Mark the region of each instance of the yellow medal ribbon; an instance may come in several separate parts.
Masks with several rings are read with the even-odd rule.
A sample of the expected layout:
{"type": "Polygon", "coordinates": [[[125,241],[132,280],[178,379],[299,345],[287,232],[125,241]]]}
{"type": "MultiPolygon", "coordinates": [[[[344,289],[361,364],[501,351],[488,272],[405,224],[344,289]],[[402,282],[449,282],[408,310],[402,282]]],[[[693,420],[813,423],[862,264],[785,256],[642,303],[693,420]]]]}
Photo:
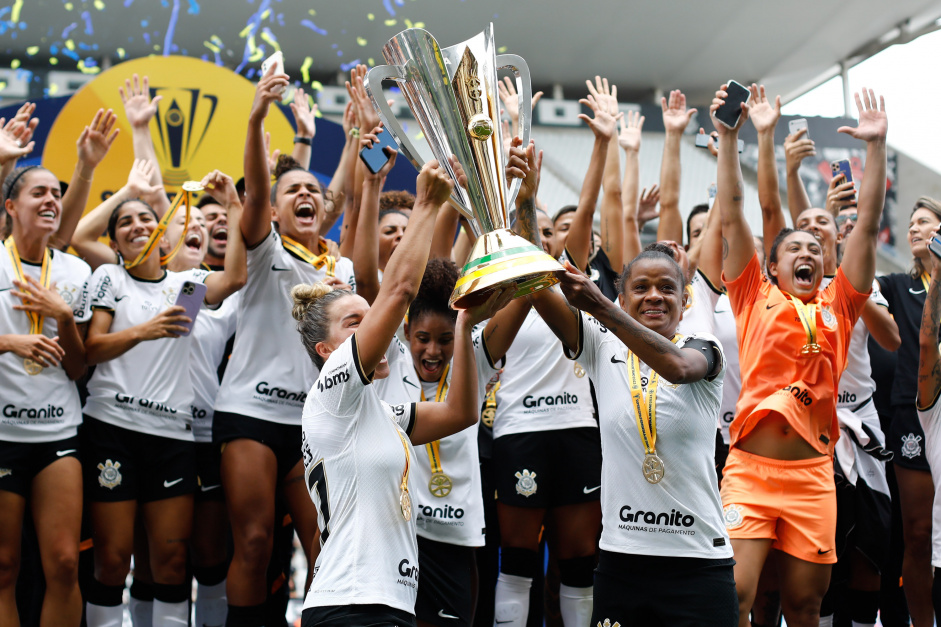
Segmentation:
{"type": "MultiPolygon", "coordinates": [[[[440,455],[440,440],[436,440],[425,445],[429,458],[432,475],[428,485],[429,490],[433,496],[440,498],[446,497],[452,489],[453,485],[450,477],[443,472],[440,455]]],[[[448,376],[450,363],[445,368],[438,385],[435,397],[435,402],[444,402],[448,391],[448,376]]],[[[420,397],[422,402],[427,401],[422,388],[420,397]]]]}
{"type": "MultiPolygon", "coordinates": [[[[645,478],[651,484],[659,483],[664,475],[664,462],[657,454],[656,449],[657,432],[656,421],[656,409],[657,389],[659,382],[659,374],[651,368],[651,375],[647,385],[647,397],[645,402],[642,383],[639,357],[631,351],[627,357],[630,389],[637,427],[645,450],[645,456],[642,466],[642,471],[645,478]]],[[[676,334],[672,340],[674,343],[681,337],[676,334]]]]}
{"type": "Polygon", "coordinates": [[[315,255],[302,244],[285,235],[281,235],[282,245],[286,250],[314,266],[318,270],[326,266],[326,276],[335,277],[336,258],[329,254],[327,248],[325,241],[321,238],[319,242],[319,249],[321,254],[315,255]]]}
{"type": "Polygon", "coordinates": [[[188,226],[191,212],[190,193],[201,191],[203,187],[196,181],[187,181],[182,186],[181,190],[174,199],[170,207],[158,223],[157,227],[152,233],[145,246],[133,261],[124,263],[125,269],[130,269],[140,265],[159,247],[159,243],[165,234],[169,225],[181,203],[185,204],[185,214],[184,231],[177,243],[169,254],[160,257],[161,265],[166,265],[177,253],[185,241],[185,231],[188,226]]]}
{"type": "MultiPolygon", "coordinates": [[[[13,237],[11,236],[5,240],[4,245],[10,257],[16,280],[22,283],[27,283],[18,251],[13,237]]],[[[49,289],[51,278],[51,254],[48,248],[44,248],[39,284],[45,289],[49,289]]],[[[30,334],[42,334],[44,318],[40,313],[26,311],[30,324],[30,334]]],[[[24,368],[28,374],[33,375],[39,374],[43,369],[43,365],[27,357],[24,361],[24,368]]]]}
{"type": "Polygon", "coordinates": [[[821,348],[817,342],[817,327],[816,318],[817,306],[815,302],[805,304],[801,301],[793,296],[789,295],[790,300],[794,305],[806,334],[806,343],[801,350],[801,355],[814,354],[819,353],[821,348]]]}
{"type": "Polygon", "coordinates": [[[410,468],[410,455],[407,442],[400,429],[396,428],[396,432],[402,442],[405,453],[405,464],[400,484],[400,506],[404,520],[409,521],[411,517],[411,501],[408,488],[408,480],[410,468]]]}
{"type": "Polygon", "coordinates": [[[484,408],[482,412],[481,419],[485,426],[492,428],[494,423],[497,405],[496,395],[502,383],[501,381],[497,381],[486,394],[485,399],[484,408]]]}
{"type": "Polygon", "coordinates": [[[929,288],[930,276],[927,272],[923,272],[920,278],[925,290],[926,295],[929,288]]]}

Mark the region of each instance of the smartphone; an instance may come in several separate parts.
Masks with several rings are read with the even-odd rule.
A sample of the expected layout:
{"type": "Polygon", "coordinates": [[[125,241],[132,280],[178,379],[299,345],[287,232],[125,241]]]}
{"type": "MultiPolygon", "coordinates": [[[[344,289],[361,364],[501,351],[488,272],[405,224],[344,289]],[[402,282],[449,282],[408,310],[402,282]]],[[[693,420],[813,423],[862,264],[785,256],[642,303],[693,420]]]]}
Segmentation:
{"type": "Polygon", "coordinates": [[[806,131],[802,138],[809,139],[809,132],[807,120],[803,118],[797,118],[799,119],[790,120],[788,124],[789,124],[789,134],[794,135],[802,129],[806,131]]]}
{"type": "Polygon", "coordinates": [[[185,336],[190,334],[194,325],[207,291],[206,284],[189,281],[185,281],[182,285],[176,299],[174,305],[183,307],[186,310],[182,313],[192,321],[181,325],[187,328],[187,332],[183,334],[185,336]]]}
{"type": "Polygon", "coordinates": [[[941,238],[940,240],[937,235],[932,237],[928,245],[929,250],[935,255],[941,258],[941,238]]]}
{"type": "MultiPolygon", "coordinates": [[[[709,135],[701,134],[697,134],[695,142],[696,147],[704,148],[708,148],[708,144],[710,137],[709,135]]],[[[737,143],[738,152],[742,153],[744,149],[744,141],[738,138],[737,143]]],[[[718,136],[713,138],[716,146],[718,146],[718,140],[719,140],[718,136]]]]}
{"type": "MultiPolygon", "coordinates": [[[[284,60],[282,51],[279,50],[275,52],[262,62],[261,69],[262,76],[264,76],[273,65],[275,67],[274,74],[284,73],[284,60]]],[[[283,93],[286,88],[282,86],[278,88],[278,93],[283,93]]]]}
{"type": "Polygon", "coordinates": [[[853,182],[852,170],[848,159],[844,159],[831,162],[831,168],[834,178],[840,174],[844,174],[844,183],[853,182]]]}
{"type": "Polygon", "coordinates": [[[750,100],[751,93],[748,89],[739,83],[733,80],[729,80],[726,91],[728,95],[724,104],[716,110],[715,115],[716,119],[730,129],[734,128],[738,123],[741,113],[742,104],[746,104],[750,100]]]}
{"type": "Polygon", "coordinates": [[[398,147],[390,132],[383,128],[378,137],[378,141],[370,148],[363,148],[360,153],[360,157],[368,169],[374,174],[378,172],[389,160],[389,156],[385,152],[383,148],[387,146],[398,151],[398,147]]]}

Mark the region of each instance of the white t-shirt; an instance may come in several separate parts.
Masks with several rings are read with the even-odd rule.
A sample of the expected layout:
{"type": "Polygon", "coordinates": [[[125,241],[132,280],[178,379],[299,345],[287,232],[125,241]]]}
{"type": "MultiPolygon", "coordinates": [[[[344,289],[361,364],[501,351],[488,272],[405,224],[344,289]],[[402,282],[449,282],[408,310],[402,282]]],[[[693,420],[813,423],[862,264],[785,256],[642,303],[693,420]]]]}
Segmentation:
{"type": "Polygon", "coordinates": [[[715,334],[715,316],[714,311],[719,298],[722,294],[721,290],[714,288],[702,272],[697,269],[687,289],[690,294],[690,299],[677,328],[677,333],[684,335],[696,333],[704,333],[715,334]]]}
{"type": "Polygon", "coordinates": [[[719,425],[724,443],[728,445],[730,441],[729,427],[735,416],[735,409],[742,387],[739,359],[739,351],[735,319],[727,293],[719,297],[715,309],[715,330],[714,334],[723,348],[726,361],[726,369],[723,383],[722,396],[719,414],[719,425]]]}
{"type": "MultiPolygon", "coordinates": [[[[193,387],[190,372],[190,356],[194,338],[192,334],[176,338],[165,338],[141,342],[115,359],[98,364],[89,382],[85,413],[93,418],[125,429],[173,439],[193,441],[192,420],[193,387]]],[[[146,280],[134,278],[120,265],[106,264],[99,267],[91,277],[88,290],[91,309],[111,311],[113,318],[109,332],[118,332],[146,322],[162,311],[174,305],[179,289],[185,281],[203,282],[210,272],[198,269],[181,272],[165,272],[160,280],[146,280]]]]}
{"type": "Polygon", "coordinates": [[[498,410],[493,426],[494,439],[510,434],[597,426],[586,370],[578,363],[573,364],[562,355],[561,343],[533,308],[531,309],[505,357],[505,365],[496,399],[498,410]]]}
{"type": "Polygon", "coordinates": [[[202,307],[197,317],[193,332],[195,342],[192,348],[190,368],[194,391],[194,401],[192,407],[193,431],[195,442],[212,443],[212,423],[214,403],[220,387],[218,369],[225,355],[225,348],[229,339],[235,331],[237,319],[239,292],[229,296],[216,308],[202,307]]]}
{"type": "Polygon", "coordinates": [[[304,607],[368,604],[384,605],[414,614],[419,570],[415,520],[418,486],[415,479],[415,452],[407,436],[414,422],[415,406],[411,404],[391,406],[381,400],[360,365],[355,339],[354,335],[341,344],[329,357],[308,396],[303,411],[303,455],[307,485],[318,511],[322,548],[316,562],[313,583],[306,597],[304,607]],[[406,446],[410,462],[408,486],[412,501],[412,517],[406,522],[400,506],[400,485],[406,462],[406,446]]]}
{"type": "MultiPolygon", "coordinates": [[[[603,464],[601,490],[602,522],[601,549],[628,554],[714,558],[732,558],[732,550],[724,524],[714,465],[715,428],[721,395],[724,367],[711,381],[705,379],[689,384],[672,385],[661,377],[657,390],[656,409],[657,440],[656,450],[664,464],[664,477],[657,485],[648,483],[641,472],[645,451],[638,430],[630,396],[630,381],[628,368],[629,350],[617,337],[594,318],[580,313],[579,350],[573,357],[580,360],[594,381],[599,407],[603,464]]],[[[693,338],[718,344],[713,336],[703,333],[683,337],[676,343],[680,348],[693,338]]],[[[651,369],[641,362],[642,382],[646,385],[651,369]]]]}
{"type": "MultiPolygon", "coordinates": [[[[869,331],[861,315],[855,323],[849,346],[846,363],[846,367],[839,381],[839,392],[837,400],[837,408],[854,408],[871,397],[877,387],[871,376],[871,366],[868,345],[869,331]]],[[[888,303],[882,294],[878,281],[874,280],[870,300],[879,306],[888,308],[888,303]]]]}
{"type": "MultiPolygon", "coordinates": [[[[432,485],[432,466],[428,449],[432,444],[416,447],[414,464],[412,468],[416,489],[414,496],[418,535],[430,540],[463,546],[483,546],[485,542],[485,526],[478,452],[478,427],[476,424],[460,432],[438,441],[438,462],[441,470],[450,480],[450,491],[432,485]]],[[[424,382],[418,378],[408,346],[394,338],[386,354],[390,368],[390,377],[374,382],[380,399],[394,405],[421,401],[422,391],[426,401],[435,401],[439,382],[424,382]]],[[[487,382],[498,371],[491,366],[479,336],[475,335],[475,354],[478,382],[477,406],[481,407],[485,399],[487,382]]],[[[453,373],[448,369],[448,385],[453,373]]]]}
{"type": "MultiPolygon", "coordinates": [[[[81,421],[81,405],[76,385],[69,379],[62,365],[44,368],[39,374],[29,376],[24,367],[24,359],[11,351],[0,355],[0,440],[12,442],[47,442],[61,440],[74,436],[81,421]]],[[[59,294],[72,309],[76,324],[87,322],[90,317],[84,286],[92,274],[88,264],[74,256],[51,249],[50,287],[53,283],[59,294]]],[[[0,334],[26,335],[30,333],[30,322],[26,312],[14,310],[14,305],[21,305],[23,301],[12,293],[19,290],[13,284],[16,275],[9,255],[5,247],[0,246],[0,334]]],[[[39,281],[41,273],[41,264],[21,263],[24,274],[39,281]]],[[[42,333],[50,338],[58,335],[56,319],[45,318],[42,333]]]]}
{"type": "MultiPolygon", "coordinates": [[[[248,276],[246,285],[241,289],[235,344],[216,401],[214,409],[283,424],[299,425],[306,396],[318,373],[303,345],[292,315],[291,287],[301,283],[313,283],[326,278],[326,265],[320,270],[286,250],[278,233],[273,228],[268,236],[247,253],[248,276]]],[[[336,263],[335,276],[350,285],[354,284],[352,261],[341,257],[336,263]]]]}
{"type": "Polygon", "coordinates": [[[924,447],[926,457],[931,469],[935,490],[932,512],[932,551],[931,562],[933,567],[941,568],[941,405],[936,397],[930,407],[923,411],[919,409],[918,414],[924,433],[925,441],[919,442],[920,436],[909,435],[910,441],[904,442],[904,447],[919,451],[924,447]]]}

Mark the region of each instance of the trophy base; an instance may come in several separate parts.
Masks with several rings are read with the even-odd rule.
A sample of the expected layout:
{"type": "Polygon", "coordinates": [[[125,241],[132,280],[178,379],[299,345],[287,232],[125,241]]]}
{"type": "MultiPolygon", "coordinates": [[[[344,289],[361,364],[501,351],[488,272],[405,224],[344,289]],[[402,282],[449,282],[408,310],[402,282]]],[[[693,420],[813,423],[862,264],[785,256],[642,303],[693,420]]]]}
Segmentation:
{"type": "Polygon", "coordinates": [[[556,273],[564,269],[560,263],[538,247],[507,229],[500,229],[483,234],[477,239],[450,299],[450,305],[456,309],[466,309],[485,302],[494,291],[515,283],[517,288],[514,298],[529,295],[557,283],[556,273]]]}

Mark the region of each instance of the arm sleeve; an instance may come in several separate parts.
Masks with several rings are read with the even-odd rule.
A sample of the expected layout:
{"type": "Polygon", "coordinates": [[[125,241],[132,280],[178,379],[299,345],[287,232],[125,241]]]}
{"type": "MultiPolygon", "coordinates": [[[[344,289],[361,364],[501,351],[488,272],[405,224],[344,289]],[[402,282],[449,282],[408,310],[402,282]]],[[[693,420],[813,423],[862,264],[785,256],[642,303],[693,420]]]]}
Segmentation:
{"type": "Polygon", "coordinates": [[[869,299],[877,305],[887,308],[889,308],[889,304],[885,296],[882,291],[878,280],[874,279],[873,281],[872,290],[869,299]]]}
{"type": "Polygon", "coordinates": [[[725,366],[723,351],[717,339],[710,336],[702,335],[695,335],[693,336],[687,336],[681,348],[695,350],[702,353],[707,360],[708,368],[706,380],[712,383],[721,374],[725,366]]]}
{"type": "Polygon", "coordinates": [[[586,369],[590,376],[596,372],[598,354],[603,343],[614,337],[603,324],[595,318],[580,311],[578,319],[579,323],[579,338],[576,352],[569,351],[563,344],[563,352],[568,359],[577,361],[586,369]]]}
{"type": "Polygon", "coordinates": [[[762,272],[756,252],[739,276],[730,282],[723,272],[723,281],[727,289],[731,305],[737,321],[741,313],[748,309],[757,299],[763,282],[767,281],[762,272]]]}
{"type": "Polygon", "coordinates": [[[398,425],[405,431],[406,435],[411,436],[415,422],[417,407],[417,403],[407,403],[394,405],[390,405],[389,407],[394,418],[398,425]]]}
{"type": "Polygon", "coordinates": [[[371,384],[371,376],[362,373],[358,358],[354,335],[347,339],[330,356],[322,368],[316,381],[311,390],[311,395],[327,413],[337,416],[352,416],[357,413],[361,404],[361,398],[367,385],[371,384]]]}
{"type": "Polygon", "coordinates": [[[116,306],[114,278],[111,275],[109,265],[106,264],[99,267],[92,275],[88,283],[89,287],[87,299],[91,310],[97,309],[114,312],[116,306]]]}

